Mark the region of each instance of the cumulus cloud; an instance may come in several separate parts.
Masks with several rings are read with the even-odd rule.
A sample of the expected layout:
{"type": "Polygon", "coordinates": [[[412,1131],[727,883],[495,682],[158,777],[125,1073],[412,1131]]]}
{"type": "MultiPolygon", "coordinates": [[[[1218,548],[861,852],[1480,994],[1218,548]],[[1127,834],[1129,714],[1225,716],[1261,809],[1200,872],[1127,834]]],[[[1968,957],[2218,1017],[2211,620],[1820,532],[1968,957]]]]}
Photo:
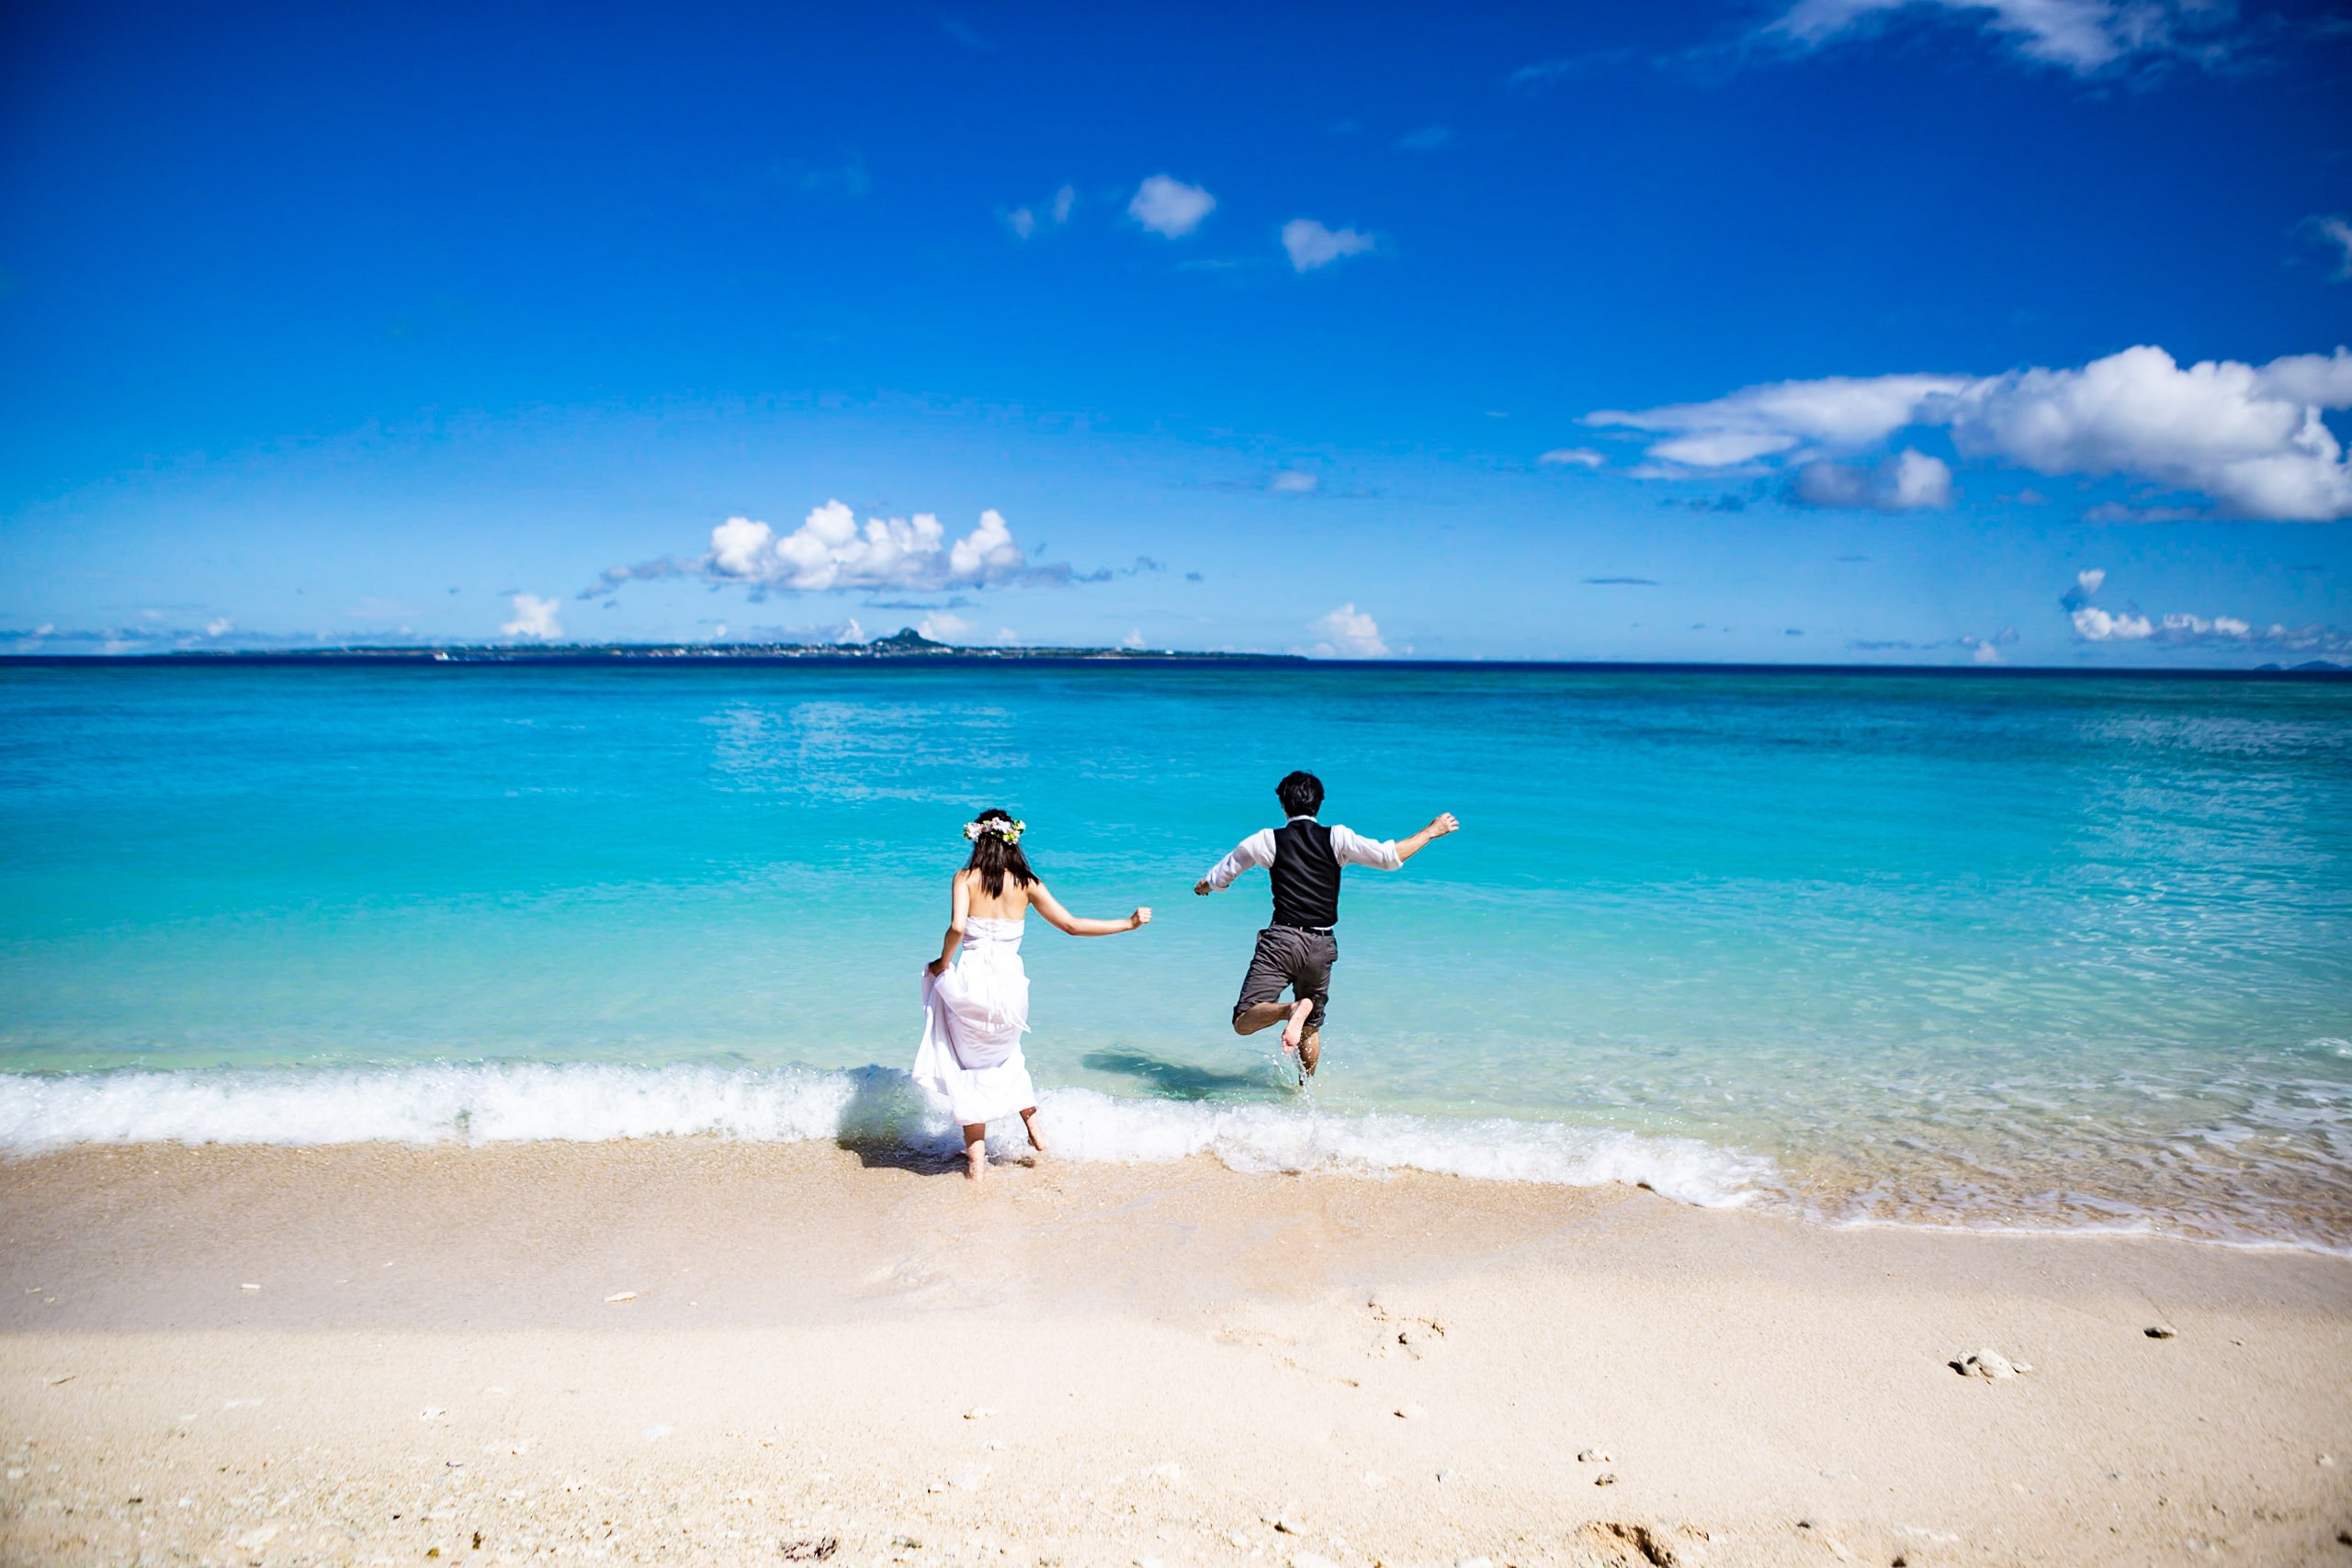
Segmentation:
{"type": "Polygon", "coordinates": [[[2090,641],[2123,641],[2145,639],[2153,634],[2154,626],[2147,617],[2128,613],[2115,614],[2094,605],[2085,605],[2073,611],[2070,618],[2078,635],[2090,641]]]}
{"type": "Polygon", "coordinates": [[[1368,253],[1375,248],[1376,237],[1347,227],[1335,231],[1318,221],[1299,217],[1283,224],[1280,237],[1295,272],[1302,274],[1329,265],[1349,255],[1368,253]]]}
{"type": "Polygon", "coordinates": [[[1606,459],[1603,454],[1589,447],[1569,447],[1548,450],[1537,458],[1540,465],[1563,467],[1571,466],[1598,468],[1605,465],[1606,459]]]}
{"type": "Polygon", "coordinates": [[[1962,457],[2018,466],[2047,475],[2131,477],[2205,493],[2233,516],[2316,522],[2352,515],[2352,471],[2320,411],[2352,407],[2352,351],[2286,356],[2260,367],[2227,360],[2180,367],[2162,348],[2140,345],[2070,369],[2028,368],[1992,377],[1905,375],[1784,382],[1742,389],[1713,401],[1639,411],[1599,411],[1586,423],[1658,434],[1639,475],[1671,478],[1766,464],[1795,470],[1829,457],[1853,455],[1915,425],[1947,427],[1962,457]]]}
{"type": "Polygon", "coordinates": [[[2086,569],[2077,572],[2075,584],[2061,599],[2062,606],[2071,611],[2087,603],[2098,592],[2104,582],[2107,574],[2103,569],[2086,569]]]}
{"type": "Polygon", "coordinates": [[[931,640],[952,643],[975,630],[975,623],[946,610],[936,610],[923,617],[916,628],[920,635],[931,640]]]}
{"type": "Polygon", "coordinates": [[[956,587],[1105,581],[1116,575],[1110,568],[1080,576],[1065,565],[1033,565],[1018,547],[1003,516],[993,509],[984,511],[973,531],[952,542],[935,515],[919,513],[910,519],[869,517],[861,528],[849,506],[835,500],[812,509],[799,527],[780,536],[765,521],[732,516],[712,528],[708,551],[695,558],[667,558],[633,566],[610,568],[578,598],[609,597],[627,582],[687,576],[749,586],[757,599],[771,592],[898,589],[931,592],[956,587]]]}
{"type": "Polygon", "coordinates": [[[1005,215],[1005,220],[1017,237],[1024,241],[1032,238],[1040,228],[1047,224],[1057,227],[1068,223],[1077,197],[1074,187],[1066,184],[1057,189],[1050,201],[1043,204],[1043,215],[1030,206],[1018,207],[1005,215]]]}
{"type": "Polygon", "coordinates": [[[1025,563],[1001,513],[987,509],[973,532],[950,544],[936,516],[919,513],[910,519],[869,517],[861,530],[849,506],[832,500],[812,510],[794,532],[777,537],[764,522],[731,517],[712,530],[709,562],[718,575],[805,592],[842,588],[898,588],[927,590],[1003,581],[1025,563]]]}
{"type": "Polygon", "coordinates": [[[2310,227],[2323,242],[2334,247],[2337,254],[2337,265],[2333,275],[2337,281],[2352,279],[2352,220],[2338,215],[2323,215],[2309,220],[2310,227]]]}
{"type": "Polygon", "coordinates": [[[1217,205],[1215,197],[1202,186],[1189,185],[1163,174],[1144,178],[1128,205],[1127,213],[1145,228],[1172,239],[1191,234],[1217,205]]]}
{"type": "Polygon", "coordinates": [[[1311,624],[1308,629],[1322,639],[1309,650],[1317,658],[1379,658],[1386,656],[1389,651],[1371,614],[1358,612],[1351,601],[1311,624]]]}
{"type": "Polygon", "coordinates": [[[1939,12],[1962,14],[2004,39],[2024,58],[2085,76],[2144,59],[2177,56],[2211,63],[2227,53],[2223,31],[2235,17],[2233,6],[2212,0],[1802,0],[1764,29],[1766,39],[1804,50],[1816,49],[1902,13],[1939,12]]]}
{"type": "Polygon", "coordinates": [[[1804,464],[1796,469],[1790,488],[1793,498],[1817,507],[1865,509],[1885,512],[1948,508],[1951,499],[1951,473],[1948,465],[1935,457],[1908,448],[1875,465],[1854,465],[1824,460],[1804,464]]]}
{"type": "Polygon", "coordinates": [[[2078,572],[2074,585],[2061,600],[2077,637],[2086,642],[2106,644],[2143,643],[2163,647],[2229,648],[2340,657],[2352,650],[2352,637],[2332,627],[2314,625],[2293,628],[2278,622],[2262,627],[2245,616],[2175,612],[2154,616],[2132,608],[2112,612],[2088,602],[2105,583],[2106,572],[2094,569],[2078,572]]]}
{"type": "Polygon", "coordinates": [[[560,604],[558,601],[527,593],[514,593],[510,601],[515,617],[500,627],[502,635],[508,637],[551,641],[563,636],[559,617],[560,604]]]}

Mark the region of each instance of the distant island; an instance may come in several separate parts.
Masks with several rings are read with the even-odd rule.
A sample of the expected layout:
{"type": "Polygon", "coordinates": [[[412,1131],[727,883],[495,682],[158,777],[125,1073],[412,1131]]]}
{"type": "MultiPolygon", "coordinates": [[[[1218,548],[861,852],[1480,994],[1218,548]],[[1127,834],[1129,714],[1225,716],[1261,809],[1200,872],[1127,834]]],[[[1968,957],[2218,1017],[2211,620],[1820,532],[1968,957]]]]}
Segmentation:
{"type": "Polygon", "coordinates": [[[933,640],[910,627],[864,643],[667,643],[417,645],[355,645],[288,649],[181,649],[141,656],[153,659],[258,661],[377,660],[402,662],[577,662],[588,660],[1065,660],[1306,662],[1301,655],[1191,651],[1111,647],[957,646],[933,640]]]}

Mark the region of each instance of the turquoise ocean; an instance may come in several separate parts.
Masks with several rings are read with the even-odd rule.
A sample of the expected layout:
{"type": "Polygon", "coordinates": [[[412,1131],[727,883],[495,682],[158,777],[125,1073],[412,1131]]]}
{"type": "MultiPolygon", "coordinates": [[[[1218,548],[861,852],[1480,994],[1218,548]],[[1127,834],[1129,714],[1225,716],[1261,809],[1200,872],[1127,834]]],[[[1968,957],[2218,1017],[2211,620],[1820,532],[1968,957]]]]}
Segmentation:
{"type": "Polygon", "coordinates": [[[936,950],[965,819],[995,804],[1027,819],[1033,863],[1078,913],[1156,912],[1141,933],[1080,942],[1031,922],[1032,1062],[1050,1130],[1073,1158],[1161,1160],[1204,1153],[1250,1170],[1430,1171],[1547,1182],[1643,1181],[1675,1198],[1851,1222],[2165,1232],[2215,1241],[2352,1249],[2352,682],[2321,680],[1203,663],[689,660],[595,664],[12,663],[0,667],[0,1147],[17,1156],[93,1140],[312,1143],[696,1135],[948,1146],[953,1134],[904,1077],[919,1032],[918,969],[936,950]],[[1272,783],[1296,766],[1327,781],[1326,820],[1395,838],[1451,809],[1465,827],[1395,874],[1349,872],[1323,1074],[1304,1095],[1281,1072],[1272,1034],[1237,1039],[1227,1014],[1269,899],[1262,873],[1204,900],[1191,884],[1244,834],[1279,820],[1272,783]]]}

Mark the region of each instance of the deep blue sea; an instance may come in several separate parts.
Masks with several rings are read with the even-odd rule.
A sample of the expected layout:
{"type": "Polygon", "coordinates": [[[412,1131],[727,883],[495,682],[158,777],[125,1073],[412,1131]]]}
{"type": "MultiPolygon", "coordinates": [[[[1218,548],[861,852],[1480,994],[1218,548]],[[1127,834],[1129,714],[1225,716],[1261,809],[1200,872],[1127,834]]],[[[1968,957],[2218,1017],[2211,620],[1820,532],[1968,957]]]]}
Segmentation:
{"type": "Polygon", "coordinates": [[[1076,912],[1157,911],[1141,933],[1080,942],[1031,922],[1032,1066],[1062,1150],[1083,1160],[1213,1154],[1243,1169],[1435,1170],[1544,1181],[1641,1180],[1688,1201],[1751,1204],[1838,1221],[2161,1231],[2211,1239],[2352,1247],[2352,684],[2335,682],[1301,666],[698,662],[618,665],[0,665],[0,1145],[21,1153],[86,1139],[311,1142],[655,1135],[876,1139],[944,1145],[948,1129],[903,1077],[919,1034],[918,969],[936,950],[965,819],[993,804],[1026,818],[1032,862],[1076,912]],[[1323,1073],[1304,1095],[1280,1071],[1273,1033],[1237,1039],[1227,1018],[1269,899],[1262,873],[1204,900],[1191,884],[1246,832],[1279,821],[1273,781],[1303,765],[1329,786],[1324,820],[1396,838],[1452,809],[1465,826],[1396,873],[1349,872],[1323,1073]]]}

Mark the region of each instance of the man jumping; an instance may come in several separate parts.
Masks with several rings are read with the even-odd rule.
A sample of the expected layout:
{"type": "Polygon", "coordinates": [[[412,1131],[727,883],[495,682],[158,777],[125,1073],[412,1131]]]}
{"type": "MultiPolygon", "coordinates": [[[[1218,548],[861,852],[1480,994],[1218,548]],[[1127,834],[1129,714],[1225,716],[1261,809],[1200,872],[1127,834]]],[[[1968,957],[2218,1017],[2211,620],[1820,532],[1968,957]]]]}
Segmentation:
{"type": "Polygon", "coordinates": [[[1316,819],[1325,794],[1320,781],[1309,772],[1292,772],[1278,784],[1277,794],[1288,818],[1283,828],[1261,829],[1246,839],[1195,884],[1196,896],[1224,890],[1244,869],[1262,865],[1269,869],[1273,898],[1272,923],[1259,933],[1255,952],[1232,1014],[1235,1032],[1245,1035],[1283,1022],[1283,1051],[1298,1056],[1301,1085],[1317,1071],[1331,968],[1338,956],[1334,933],[1342,866],[1351,863],[1394,871],[1432,840],[1459,829],[1454,816],[1444,812],[1404,841],[1368,840],[1342,825],[1326,828],[1316,819]],[[1279,998],[1286,985],[1295,999],[1287,1004],[1279,998]]]}

